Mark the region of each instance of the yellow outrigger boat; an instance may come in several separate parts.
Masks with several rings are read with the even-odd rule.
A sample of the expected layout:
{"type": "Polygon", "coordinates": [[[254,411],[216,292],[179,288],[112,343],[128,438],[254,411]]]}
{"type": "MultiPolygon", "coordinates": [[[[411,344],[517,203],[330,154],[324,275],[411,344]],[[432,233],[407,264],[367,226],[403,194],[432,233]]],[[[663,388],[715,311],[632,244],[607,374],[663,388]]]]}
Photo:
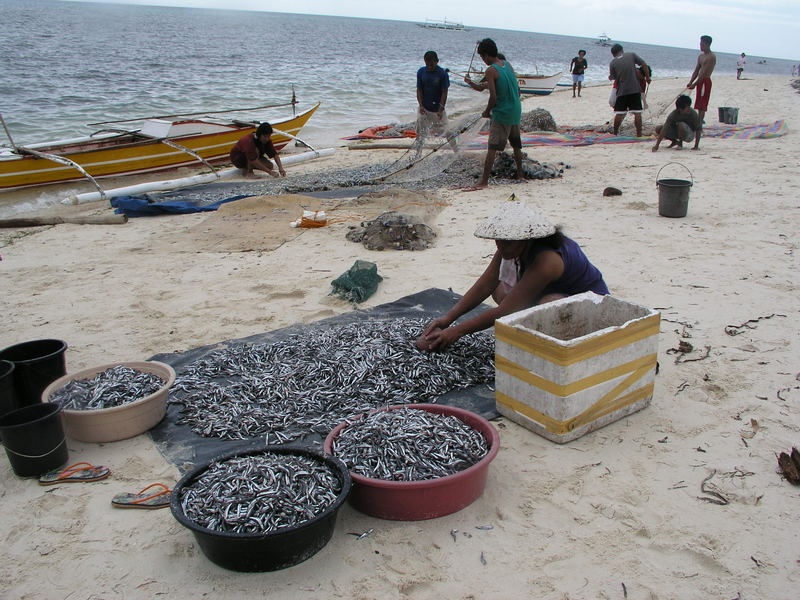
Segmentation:
{"type": "MultiPolygon", "coordinates": [[[[21,146],[15,145],[7,132],[12,148],[0,148],[0,190],[5,190],[87,179],[97,185],[93,179],[163,171],[182,167],[205,165],[213,169],[212,164],[228,162],[230,149],[244,135],[254,132],[259,123],[233,120],[189,119],[177,120],[161,118],[134,119],[143,123],[139,129],[107,129],[87,137],[21,146]]],[[[270,121],[274,130],[272,140],[276,149],[281,149],[296,136],[318,107],[318,103],[313,107],[290,118],[270,121]]]]}

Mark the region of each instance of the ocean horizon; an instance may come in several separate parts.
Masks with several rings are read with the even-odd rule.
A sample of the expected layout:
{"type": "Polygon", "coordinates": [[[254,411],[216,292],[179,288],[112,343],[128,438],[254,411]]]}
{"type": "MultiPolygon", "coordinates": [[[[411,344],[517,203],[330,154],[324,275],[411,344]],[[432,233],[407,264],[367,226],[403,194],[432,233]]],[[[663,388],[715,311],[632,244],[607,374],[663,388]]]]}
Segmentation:
{"type": "MultiPolygon", "coordinates": [[[[4,35],[0,40],[4,74],[0,109],[15,143],[22,145],[89,134],[98,129],[86,125],[94,122],[222,110],[288,102],[294,89],[302,109],[320,101],[322,105],[300,136],[318,147],[335,145],[341,138],[371,126],[414,121],[416,111],[415,78],[425,50],[434,49],[440,56],[440,66],[461,72],[480,61],[473,53],[478,39],[492,37],[519,73],[564,74],[562,81],[569,82],[568,65],[579,49],[588,50],[587,86],[606,83],[611,52],[588,38],[467,26],[468,32],[420,28],[416,22],[229,10],[34,0],[0,0],[4,16],[4,35]]],[[[637,52],[653,69],[655,78],[690,77],[700,50],[621,42],[627,51],[637,52]]],[[[792,61],[748,56],[747,76],[791,74],[792,61]]],[[[450,113],[480,110],[486,98],[468,89],[451,85],[450,113]]],[[[719,53],[715,76],[734,76],[738,54],[719,53]]],[[[242,113],[238,118],[272,119],[287,115],[286,111],[272,115],[242,113]]]]}

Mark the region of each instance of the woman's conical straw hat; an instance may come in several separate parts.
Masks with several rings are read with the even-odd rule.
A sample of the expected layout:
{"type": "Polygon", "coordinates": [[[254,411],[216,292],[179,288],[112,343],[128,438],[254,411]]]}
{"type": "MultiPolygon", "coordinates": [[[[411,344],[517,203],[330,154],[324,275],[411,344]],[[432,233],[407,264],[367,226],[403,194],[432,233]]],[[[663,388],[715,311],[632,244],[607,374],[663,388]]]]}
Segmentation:
{"type": "Polygon", "coordinates": [[[556,228],[549,220],[536,210],[517,200],[513,200],[508,202],[504,202],[496,213],[481,224],[474,233],[476,237],[499,240],[527,240],[548,237],[556,232],[556,228]]]}

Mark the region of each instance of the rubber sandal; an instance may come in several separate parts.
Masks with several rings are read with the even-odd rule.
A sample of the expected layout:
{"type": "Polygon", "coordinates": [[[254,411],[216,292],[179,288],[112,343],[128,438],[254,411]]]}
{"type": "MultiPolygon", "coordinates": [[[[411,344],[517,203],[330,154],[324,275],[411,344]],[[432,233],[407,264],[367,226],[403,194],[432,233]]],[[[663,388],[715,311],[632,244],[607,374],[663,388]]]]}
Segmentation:
{"type": "Polygon", "coordinates": [[[114,496],[111,502],[114,507],[121,508],[158,509],[167,507],[171,504],[172,490],[165,485],[160,483],[154,483],[135,494],[125,493],[114,496]],[[160,488],[160,490],[152,493],[145,493],[152,488],[160,488]]]}
{"type": "Polygon", "coordinates": [[[108,478],[111,473],[109,468],[104,466],[96,466],[86,462],[80,462],[69,466],[61,470],[57,469],[46,473],[40,476],[38,481],[40,485],[55,485],[61,483],[80,482],[90,482],[102,480],[108,478]]]}

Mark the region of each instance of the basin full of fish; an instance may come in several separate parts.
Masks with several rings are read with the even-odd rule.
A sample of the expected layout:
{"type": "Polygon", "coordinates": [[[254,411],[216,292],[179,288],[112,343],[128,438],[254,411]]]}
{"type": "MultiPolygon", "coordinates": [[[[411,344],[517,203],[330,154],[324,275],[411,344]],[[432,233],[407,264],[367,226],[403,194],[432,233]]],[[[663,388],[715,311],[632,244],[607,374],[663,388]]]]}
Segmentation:
{"type": "Polygon", "coordinates": [[[268,443],[283,443],[314,433],[325,435],[347,418],[389,405],[435,402],[439,396],[453,390],[494,381],[494,337],[487,331],[464,336],[445,352],[428,353],[416,348],[415,343],[427,321],[413,318],[394,318],[383,320],[365,320],[343,325],[313,327],[304,332],[270,344],[244,344],[214,351],[185,367],[179,374],[169,402],[182,405],[178,423],[188,425],[197,435],[226,439],[243,439],[266,435],[268,443]]]}
{"type": "Polygon", "coordinates": [[[143,372],[124,365],[117,365],[101,372],[92,378],[82,379],[74,379],[57,390],[51,393],[49,400],[59,404],[64,410],[97,410],[117,407],[139,400],[157,392],[164,386],[165,382],[155,374],[143,372]]]}
{"type": "Polygon", "coordinates": [[[351,422],[341,429],[333,442],[333,454],[345,463],[351,472],[365,477],[390,481],[421,481],[441,478],[458,473],[478,463],[489,451],[488,443],[482,434],[452,415],[442,414],[411,408],[399,408],[374,412],[351,422]]]}
{"type": "Polygon", "coordinates": [[[208,468],[180,489],[179,502],[184,515],[195,524],[217,532],[261,535],[301,525],[323,514],[336,503],[343,489],[341,478],[327,463],[310,455],[266,451],[262,452],[213,461],[208,468]]]}

